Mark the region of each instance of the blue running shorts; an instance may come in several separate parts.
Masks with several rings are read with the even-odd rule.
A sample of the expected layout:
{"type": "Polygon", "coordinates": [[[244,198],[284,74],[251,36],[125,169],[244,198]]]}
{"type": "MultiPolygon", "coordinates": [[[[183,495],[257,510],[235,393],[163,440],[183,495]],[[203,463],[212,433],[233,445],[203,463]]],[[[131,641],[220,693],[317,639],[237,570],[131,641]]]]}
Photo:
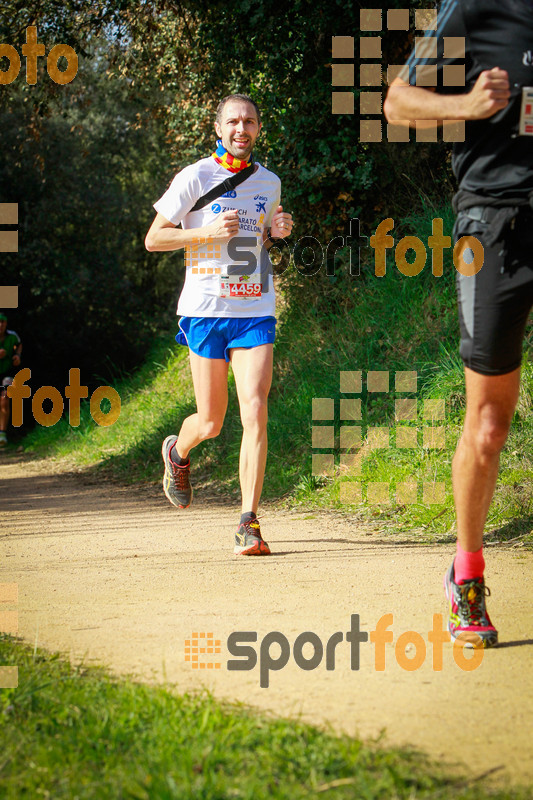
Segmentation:
{"type": "Polygon", "coordinates": [[[272,316],[245,318],[191,317],[181,317],[179,321],[179,332],[175,338],[179,344],[187,346],[195,353],[200,356],[213,359],[225,359],[228,363],[230,359],[229,349],[240,347],[250,348],[269,343],[274,343],[276,319],[272,316]]]}

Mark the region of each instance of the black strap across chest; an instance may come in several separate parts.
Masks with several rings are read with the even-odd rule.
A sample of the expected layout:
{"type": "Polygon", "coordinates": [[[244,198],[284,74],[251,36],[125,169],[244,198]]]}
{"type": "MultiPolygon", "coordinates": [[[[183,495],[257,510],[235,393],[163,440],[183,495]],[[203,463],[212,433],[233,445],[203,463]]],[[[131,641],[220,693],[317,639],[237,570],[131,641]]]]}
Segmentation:
{"type": "Polygon", "coordinates": [[[226,193],[231,191],[244,181],[254,172],[255,164],[252,157],[250,165],[240,172],[233,174],[228,178],[198,199],[194,206],[190,210],[191,212],[201,209],[215,199],[226,193]]]}

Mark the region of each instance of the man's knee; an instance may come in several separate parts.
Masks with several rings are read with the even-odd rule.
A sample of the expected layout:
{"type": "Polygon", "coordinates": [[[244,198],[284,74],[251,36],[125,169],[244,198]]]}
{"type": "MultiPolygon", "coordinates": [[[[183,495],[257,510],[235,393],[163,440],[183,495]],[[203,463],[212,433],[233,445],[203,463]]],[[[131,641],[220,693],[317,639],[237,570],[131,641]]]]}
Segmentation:
{"type": "Polygon", "coordinates": [[[241,420],[244,428],[262,427],[266,425],[268,412],[267,399],[260,396],[256,396],[242,403],[241,404],[241,420]]]}
{"type": "Polygon", "coordinates": [[[478,433],[478,440],[477,445],[480,452],[487,455],[492,455],[500,452],[504,446],[508,436],[510,424],[507,420],[497,419],[493,419],[484,423],[481,427],[478,433]]]}
{"type": "Polygon", "coordinates": [[[220,433],[223,424],[223,420],[208,419],[200,421],[199,432],[200,440],[204,440],[217,437],[220,433]]]}
{"type": "Polygon", "coordinates": [[[489,407],[482,410],[477,420],[471,423],[467,432],[467,437],[480,456],[490,456],[498,454],[504,446],[507,439],[512,418],[512,416],[497,408],[489,407]]]}

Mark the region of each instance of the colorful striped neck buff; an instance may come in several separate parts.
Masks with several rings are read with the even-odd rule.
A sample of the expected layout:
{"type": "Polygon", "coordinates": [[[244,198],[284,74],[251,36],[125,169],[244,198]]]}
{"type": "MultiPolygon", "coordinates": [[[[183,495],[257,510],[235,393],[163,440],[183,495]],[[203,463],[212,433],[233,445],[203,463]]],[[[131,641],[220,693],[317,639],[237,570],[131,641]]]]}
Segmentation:
{"type": "Polygon", "coordinates": [[[212,155],[215,161],[231,172],[233,173],[237,173],[249,166],[252,161],[251,153],[247,160],[242,160],[235,157],[230,154],[223,145],[221,140],[217,140],[217,149],[212,155]]]}

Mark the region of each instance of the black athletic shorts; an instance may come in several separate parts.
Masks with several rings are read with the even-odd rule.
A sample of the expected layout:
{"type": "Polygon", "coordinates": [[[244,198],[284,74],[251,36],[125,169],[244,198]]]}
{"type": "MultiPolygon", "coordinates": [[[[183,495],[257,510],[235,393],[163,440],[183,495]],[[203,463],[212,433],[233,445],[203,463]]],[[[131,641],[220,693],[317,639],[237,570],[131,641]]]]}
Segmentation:
{"type": "MultiPolygon", "coordinates": [[[[491,223],[485,217],[492,218],[495,209],[487,208],[481,220],[473,219],[468,210],[459,212],[454,228],[455,241],[464,236],[474,236],[480,240],[484,248],[484,262],[478,274],[468,277],[457,272],[457,290],[461,336],[460,355],[465,365],[474,371],[486,375],[498,375],[513,371],[521,365],[524,333],[530,310],[533,305],[533,211],[526,207],[520,211],[513,224],[497,242],[489,247],[484,240],[491,223]]],[[[471,214],[480,215],[477,209],[471,214]]]]}

